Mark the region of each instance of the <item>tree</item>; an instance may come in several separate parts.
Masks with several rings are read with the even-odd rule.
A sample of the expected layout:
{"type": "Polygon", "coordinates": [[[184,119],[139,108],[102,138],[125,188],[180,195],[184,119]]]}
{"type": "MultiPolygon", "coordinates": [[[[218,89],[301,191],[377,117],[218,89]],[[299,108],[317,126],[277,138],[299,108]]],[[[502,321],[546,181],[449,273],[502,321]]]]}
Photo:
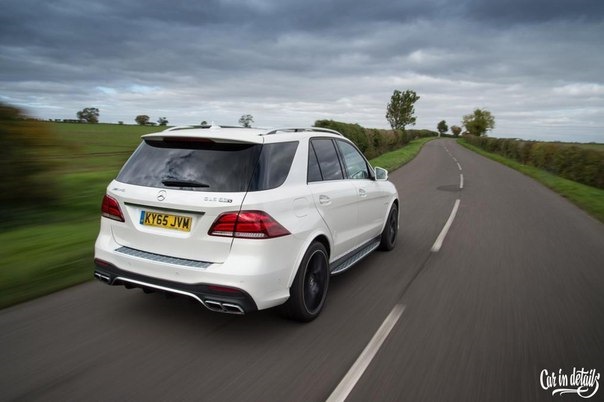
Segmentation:
{"type": "Polygon", "coordinates": [[[160,117],[158,120],[158,125],[161,126],[165,126],[170,122],[165,118],[167,117],[160,117]]]}
{"type": "Polygon", "coordinates": [[[415,125],[416,120],[414,106],[414,105],[420,98],[413,90],[407,90],[403,92],[395,89],[387,108],[386,118],[390,124],[393,130],[405,130],[406,125],[415,125]]]}
{"type": "Polygon", "coordinates": [[[200,124],[200,125],[204,126],[208,125],[207,121],[203,120],[200,124]]]}
{"type": "Polygon", "coordinates": [[[239,120],[239,124],[245,127],[249,128],[254,121],[253,116],[249,114],[244,114],[246,115],[242,115],[239,120]]]}
{"type": "Polygon", "coordinates": [[[149,122],[150,118],[148,115],[138,115],[137,117],[136,115],[135,121],[140,125],[145,125],[149,122]]]}
{"type": "Polygon", "coordinates": [[[77,112],[77,118],[81,121],[85,121],[88,123],[98,123],[99,112],[98,108],[89,107],[77,112]]]}
{"type": "Polygon", "coordinates": [[[463,118],[463,124],[467,132],[473,135],[478,136],[486,135],[487,131],[493,129],[495,126],[495,119],[488,110],[481,109],[477,108],[473,114],[465,115],[463,118]]]}
{"type": "Polygon", "coordinates": [[[447,132],[449,128],[448,127],[445,120],[443,120],[439,122],[437,126],[437,131],[439,132],[439,136],[447,132]]]}
{"type": "Polygon", "coordinates": [[[451,131],[453,134],[453,135],[457,137],[461,132],[462,130],[460,126],[454,125],[455,126],[451,126],[451,131]]]}

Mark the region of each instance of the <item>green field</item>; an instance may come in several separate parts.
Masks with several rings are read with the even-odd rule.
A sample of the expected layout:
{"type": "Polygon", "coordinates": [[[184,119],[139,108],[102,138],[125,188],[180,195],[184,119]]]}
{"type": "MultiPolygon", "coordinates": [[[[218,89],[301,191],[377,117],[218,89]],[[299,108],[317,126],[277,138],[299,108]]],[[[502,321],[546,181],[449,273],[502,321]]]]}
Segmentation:
{"type": "Polygon", "coordinates": [[[604,151],[604,144],[598,143],[574,143],[556,142],[552,142],[552,144],[562,145],[567,146],[574,146],[585,149],[590,149],[598,151],[604,151]]]}
{"type": "Polygon", "coordinates": [[[52,205],[40,205],[35,208],[17,210],[1,227],[0,238],[0,308],[39,296],[90,279],[92,263],[93,246],[99,227],[101,201],[107,185],[117,174],[121,166],[140,142],[140,135],[161,130],[157,127],[149,127],[125,125],[95,124],[45,123],[56,135],[61,144],[43,157],[56,161],[60,195],[58,202],[52,205]]]}

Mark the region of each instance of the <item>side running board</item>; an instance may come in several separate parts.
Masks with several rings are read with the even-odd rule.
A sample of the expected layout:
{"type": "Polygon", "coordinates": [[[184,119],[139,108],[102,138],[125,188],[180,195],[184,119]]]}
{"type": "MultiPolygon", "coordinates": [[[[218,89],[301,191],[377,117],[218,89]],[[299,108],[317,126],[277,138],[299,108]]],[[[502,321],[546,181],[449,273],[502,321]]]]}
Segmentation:
{"type": "Polygon", "coordinates": [[[369,254],[376,249],[377,249],[380,243],[380,237],[377,237],[359,248],[339,259],[335,261],[330,265],[330,269],[331,275],[339,274],[345,271],[351,267],[369,254]]]}

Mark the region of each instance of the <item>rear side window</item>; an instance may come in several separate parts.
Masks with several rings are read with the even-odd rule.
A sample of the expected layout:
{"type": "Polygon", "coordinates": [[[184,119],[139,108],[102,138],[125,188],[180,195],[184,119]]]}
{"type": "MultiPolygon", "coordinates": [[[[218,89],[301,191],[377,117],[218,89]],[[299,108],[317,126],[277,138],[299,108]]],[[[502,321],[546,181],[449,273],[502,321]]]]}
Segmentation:
{"type": "Polygon", "coordinates": [[[275,143],[263,145],[258,163],[250,184],[250,191],[258,191],[271,189],[281,186],[285,181],[288,176],[298,145],[298,141],[293,142],[275,143]]]}
{"type": "Polygon", "coordinates": [[[311,142],[311,147],[314,151],[319,165],[319,169],[323,180],[336,180],[343,179],[343,174],[341,166],[334,143],[331,139],[313,139],[311,142]]]}
{"type": "Polygon", "coordinates": [[[265,145],[257,144],[223,143],[196,141],[167,141],[149,140],[141,144],[122,169],[116,180],[124,183],[149,187],[182,189],[183,190],[210,192],[239,192],[264,190],[280,186],[287,178],[297,147],[297,142],[269,144],[265,145]]]}

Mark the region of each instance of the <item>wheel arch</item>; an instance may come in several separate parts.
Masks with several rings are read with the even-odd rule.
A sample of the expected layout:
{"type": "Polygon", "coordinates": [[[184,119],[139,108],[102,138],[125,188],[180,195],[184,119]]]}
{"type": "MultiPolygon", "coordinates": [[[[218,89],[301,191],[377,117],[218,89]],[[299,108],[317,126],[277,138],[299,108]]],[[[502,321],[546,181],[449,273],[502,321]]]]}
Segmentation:
{"type": "Polygon", "coordinates": [[[321,243],[325,247],[327,252],[328,263],[331,255],[331,243],[329,237],[325,233],[317,232],[312,234],[300,249],[297,257],[295,261],[294,269],[292,269],[288,282],[287,286],[290,288],[299,269],[303,258],[306,252],[312,243],[317,242],[321,243]]]}

